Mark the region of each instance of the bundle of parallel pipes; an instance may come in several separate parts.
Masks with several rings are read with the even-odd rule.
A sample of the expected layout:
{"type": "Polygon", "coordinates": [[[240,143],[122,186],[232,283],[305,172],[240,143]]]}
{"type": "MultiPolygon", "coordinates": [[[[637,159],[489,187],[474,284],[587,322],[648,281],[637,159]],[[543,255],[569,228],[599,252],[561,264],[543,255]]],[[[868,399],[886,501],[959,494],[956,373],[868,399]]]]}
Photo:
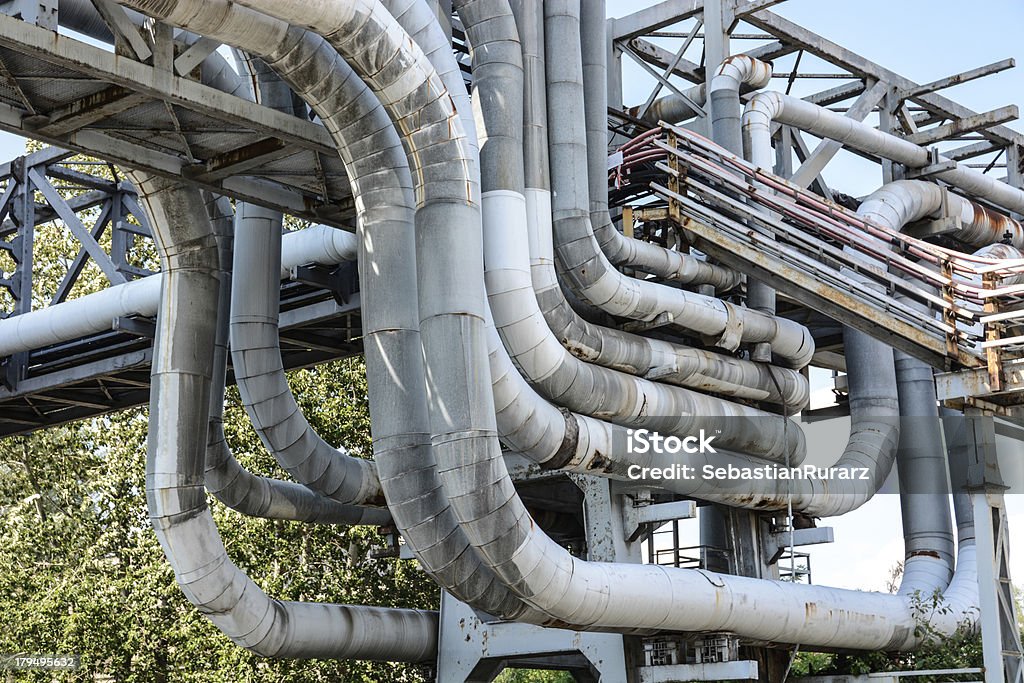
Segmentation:
{"type": "MultiPolygon", "coordinates": [[[[663,183],[650,183],[654,192],[667,201],[677,202],[685,218],[680,219],[684,230],[697,220],[719,244],[748,243],[760,252],[776,255],[781,263],[812,273],[817,281],[845,290],[882,315],[897,318],[934,336],[934,345],[942,347],[951,336],[958,349],[954,359],[966,366],[984,365],[986,342],[991,340],[983,309],[987,303],[1005,312],[998,320],[1001,326],[1024,315],[1020,309],[1024,288],[1020,283],[1024,267],[1021,251],[1007,244],[991,245],[969,254],[911,237],[868,214],[857,213],[757,167],[694,132],[665,123],[665,129],[646,132],[622,148],[629,149],[620,168],[615,169],[617,183],[627,182],[630,169],[638,163],[652,164],[686,191],[675,192],[663,183]],[[750,230],[756,223],[763,231],[750,230]],[[864,281],[875,285],[863,289],[864,281]],[[886,271],[876,267],[884,262],[886,271]]],[[[1004,217],[1000,229],[1018,228],[1016,221],[1004,217]]],[[[696,245],[715,248],[695,237],[696,245]]]]}
{"type": "MultiPolygon", "coordinates": [[[[427,0],[117,0],[143,15],[235,47],[259,87],[247,95],[275,108],[293,107],[289,89],[304,100],[330,133],[346,166],[357,208],[356,240],[285,238],[286,261],[358,259],[374,452],[368,461],[326,444],[305,421],[283,377],[277,337],[282,215],[250,205],[205,200],[187,183],[132,173],[153,227],[162,262],[147,464],[149,515],[179,584],[191,602],[236,643],[264,656],[425,661],[438,656],[438,615],[430,611],[275,600],[229,560],[206,504],[206,489],[245,514],[310,522],[394,525],[425,572],[444,590],[472,607],[506,620],[581,630],[624,632],[727,632],[751,641],[848,650],[912,650],[925,641],[914,595],[939,595],[924,632],[947,634],[976,621],[977,583],[971,495],[955,495],[956,547],[947,496],[919,496],[903,508],[907,559],[902,587],[891,595],[652,565],[588,561],[559,546],[531,517],[508,473],[503,448],[549,470],[625,479],[628,467],[676,464],[679,458],[622,452],[625,430],[652,427],[681,438],[701,430],[718,433],[718,451],[685,456],[692,465],[800,464],[807,450],[801,430],[788,417],[807,406],[814,341],[808,328],[775,312],[775,294],[743,260],[716,260],[627,237],[608,214],[605,2],[586,0],[455,0],[472,51],[472,93],[427,0]],[[234,461],[219,429],[226,359],[230,353],[248,414],[265,444],[296,482],[257,477],[234,461]],[[234,264],[217,250],[234,221],[234,264]],[[672,336],[635,331],[670,321],[672,336]]],[[[714,242],[751,245],[838,288],[861,282],[862,302],[942,340],[955,337],[955,363],[983,364],[978,308],[993,301],[1012,309],[1020,304],[1024,229],[1014,221],[928,181],[896,181],[867,198],[855,214],[764,171],[774,117],[909,165],[929,164],[927,151],[847,119],[838,133],[827,128],[830,113],[773,92],[756,95],[743,116],[750,162],[742,160],[739,86],[765,87],[771,68],[747,57],[723,63],[709,90],[713,129],[724,148],[669,123],[623,146],[622,183],[631,167],[654,163],[667,176],[655,193],[683,208],[698,248],[714,242]],[[936,211],[944,202],[962,213],[962,241],[983,249],[967,255],[908,237],[899,228],[936,211]]],[[[710,480],[662,482],[671,493],[744,509],[827,517],[855,510],[877,493],[901,451],[899,417],[939,418],[930,366],[853,327],[844,327],[851,419],[848,441],[835,467],[867,470],[868,480],[759,482],[743,492],[710,480]]],[[[919,456],[900,461],[901,480],[947,480],[947,457],[968,447],[935,430],[916,435],[919,456]]],[[[959,168],[937,178],[1006,210],[1024,210],[1024,193],[959,168]]],[[[219,69],[224,88],[241,90],[246,78],[219,69]]],[[[48,340],[72,333],[51,319],[40,333],[48,340]]],[[[657,116],[688,110],[658,101],[657,116]]],[[[120,316],[143,304],[120,301],[120,316]]]]}

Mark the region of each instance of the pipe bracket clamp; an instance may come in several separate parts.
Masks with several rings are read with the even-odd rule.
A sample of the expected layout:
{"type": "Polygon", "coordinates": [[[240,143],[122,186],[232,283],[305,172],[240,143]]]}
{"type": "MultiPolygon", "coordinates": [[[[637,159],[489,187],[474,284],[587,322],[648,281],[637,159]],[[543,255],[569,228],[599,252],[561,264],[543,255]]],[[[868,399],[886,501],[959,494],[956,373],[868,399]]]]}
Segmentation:
{"type": "Polygon", "coordinates": [[[738,349],[742,340],[742,336],[744,328],[743,319],[735,305],[727,302],[723,302],[726,308],[727,314],[727,321],[724,329],[718,340],[714,342],[714,346],[730,351],[734,351],[738,349]]]}

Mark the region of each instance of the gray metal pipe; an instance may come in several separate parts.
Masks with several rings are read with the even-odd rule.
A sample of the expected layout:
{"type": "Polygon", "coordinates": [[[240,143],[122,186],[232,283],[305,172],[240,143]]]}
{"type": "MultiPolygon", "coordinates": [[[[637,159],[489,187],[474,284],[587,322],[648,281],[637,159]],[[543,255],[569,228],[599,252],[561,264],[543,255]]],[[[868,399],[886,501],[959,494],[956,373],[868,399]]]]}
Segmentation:
{"type": "Polygon", "coordinates": [[[300,484],[256,475],[244,468],[234,457],[226,441],[223,429],[223,402],[228,351],[234,218],[234,211],[228,198],[220,197],[208,204],[217,244],[219,285],[216,334],[214,346],[209,428],[207,439],[205,466],[205,483],[207,490],[226,506],[249,516],[330,524],[388,524],[391,515],[385,510],[376,510],[342,504],[317,494],[300,484]]]}
{"type": "MultiPolygon", "coordinates": [[[[748,102],[743,118],[743,127],[750,161],[760,167],[769,169],[773,166],[771,146],[771,125],[773,121],[787,124],[818,136],[834,140],[852,148],[903,164],[912,168],[923,168],[934,163],[929,151],[911,142],[874,128],[867,124],[803,100],[776,92],[764,92],[756,95],[748,102]]],[[[1024,212],[1024,191],[961,165],[956,165],[953,169],[936,173],[935,178],[1012,211],[1024,212]]],[[[1016,233],[1013,245],[1024,248],[1024,234],[1016,233]]],[[[937,163],[949,161],[940,155],[937,163]]]]}
{"type": "MultiPolygon", "coordinates": [[[[728,58],[719,66],[710,84],[709,92],[711,127],[714,141],[738,156],[743,156],[743,141],[741,121],[742,109],[740,98],[740,88],[743,83],[756,83],[767,84],[773,72],[770,65],[745,55],[737,55],[728,58]]],[[[749,308],[773,315],[776,311],[776,291],[759,279],[747,277],[746,304],[749,308]]],[[[759,343],[751,351],[751,358],[756,361],[771,361],[771,347],[765,343],[759,343]]]]}
{"type": "Polygon", "coordinates": [[[938,413],[932,366],[899,351],[894,351],[902,428],[897,456],[901,493],[900,497],[905,551],[904,576],[900,588],[901,595],[918,591],[927,596],[938,585],[944,588],[952,576],[954,547],[949,505],[949,487],[945,453],[938,413]]]}
{"type": "MultiPolygon", "coordinates": [[[[230,329],[233,366],[243,405],[263,445],[297,481],[323,496],[343,504],[383,504],[383,497],[373,462],[351,457],[345,449],[336,449],[324,441],[306,421],[288,385],[281,358],[278,327],[280,280],[278,275],[282,270],[282,214],[241,202],[235,213],[234,271],[237,284],[231,295],[230,329]]],[[[296,109],[292,89],[256,56],[246,61],[254,74],[262,105],[294,115],[296,109]]],[[[242,79],[233,71],[220,70],[223,89],[239,89],[242,79]]],[[[355,258],[355,237],[338,231],[348,249],[346,253],[337,253],[338,260],[355,258]]],[[[302,243],[315,242],[320,233],[312,232],[301,236],[302,243]]],[[[366,514],[368,519],[388,520],[383,510],[366,514]]],[[[335,246],[332,241],[325,239],[322,247],[335,246]]],[[[329,250],[320,249],[321,258],[329,250]]]]}
{"type": "MultiPolygon", "coordinates": [[[[470,113],[474,111],[474,106],[463,80],[463,73],[452,51],[450,37],[439,23],[434,9],[424,0],[383,0],[382,4],[419,47],[434,68],[453,101],[456,111],[460,113],[466,136],[465,142],[471,147],[470,156],[479,164],[478,136],[476,119],[470,113]]],[[[447,5],[450,16],[451,0],[447,0],[447,5]]]]}
{"type": "Polygon", "coordinates": [[[701,83],[682,91],[686,98],[681,97],[673,93],[655,100],[644,115],[643,120],[651,124],[656,124],[660,121],[665,121],[669,123],[678,123],[698,116],[704,113],[696,110],[690,102],[703,106],[706,102],[707,92],[707,83],[701,83]]]}
{"type": "Polygon", "coordinates": [[[279,601],[269,597],[229,560],[205,501],[203,458],[208,420],[218,292],[218,255],[212,227],[199,192],[170,180],[135,173],[133,178],[151,220],[164,274],[164,288],[158,317],[152,376],[146,486],[151,522],[183,592],[219,629],[238,644],[262,655],[281,657],[342,657],[420,661],[436,654],[436,614],[418,611],[279,601]]]}
{"type": "MultiPolygon", "coordinates": [[[[905,551],[904,573],[899,592],[906,595],[917,593],[929,595],[938,588],[945,588],[953,573],[953,532],[950,520],[948,475],[932,369],[929,365],[900,351],[894,352],[902,429],[897,456],[901,493],[900,499],[905,551]]],[[[873,193],[858,207],[858,214],[895,230],[902,230],[907,223],[939,209],[942,203],[942,191],[938,186],[916,181],[896,181],[873,193]]]]}
{"type": "MultiPolygon", "coordinates": [[[[505,69],[522,69],[514,63],[508,64],[509,42],[517,53],[518,48],[513,25],[510,37],[509,9],[500,2],[466,3],[460,6],[460,17],[470,41],[474,74],[474,95],[471,99],[446,35],[439,31],[431,8],[422,0],[388,0],[384,4],[395,16],[397,22],[411,35],[443,82],[466,129],[467,154],[474,163],[470,175],[480,183],[481,173],[486,174],[488,184],[515,187],[517,180],[514,170],[505,171],[508,155],[515,152],[502,137],[503,121],[493,119],[490,108],[480,108],[480,101],[492,102],[509,96],[499,89],[505,69]],[[487,167],[481,171],[480,145],[487,146],[487,167]]],[[[444,534],[428,528],[419,521],[408,524],[422,536],[434,533],[435,541],[410,543],[417,555],[429,567],[451,567],[447,574],[436,574],[437,582],[458,597],[487,611],[527,615],[529,610],[488,572],[476,573],[482,566],[463,533],[444,534]],[[460,580],[472,562],[473,581],[460,580]],[[454,566],[450,560],[459,557],[454,566]],[[452,547],[453,539],[460,545],[452,547]]],[[[414,241],[404,243],[410,251],[388,257],[395,268],[407,271],[416,258],[414,241]]],[[[399,501],[415,510],[419,508],[421,493],[407,484],[399,501]]],[[[445,510],[449,516],[440,520],[442,529],[458,528],[445,499],[445,510]]],[[[410,351],[418,358],[410,359],[422,375],[423,367],[415,345],[410,351]]],[[[416,401],[427,423],[425,402],[421,396],[416,401]]],[[[429,490],[436,491],[441,487],[435,472],[429,490]]],[[[394,355],[409,354],[410,350],[394,347],[394,355]]],[[[381,392],[394,393],[394,387],[382,385],[381,392]]],[[[379,274],[383,283],[391,280],[384,274],[379,274]]],[[[481,203],[487,203],[486,193],[481,194],[481,203]]],[[[404,303],[407,307],[414,302],[408,298],[404,303]]],[[[391,364],[390,355],[383,360],[391,364]]]]}
{"type": "Polygon", "coordinates": [[[718,340],[717,346],[734,351],[743,343],[769,342],[782,363],[794,367],[803,367],[813,355],[813,341],[807,329],[789,320],[734,306],[717,299],[663,286],[652,282],[627,278],[613,268],[602,252],[591,229],[588,184],[578,169],[587,167],[587,153],[585,141],[580,43],[572,38],[579,35],[579,3],[559,0],[545,3],[549,135],[553,185],[553,214],[555,226],[556,253],[563,264],[569,285],[587,301],[614,315],[648,321],[667,314],[675,324],[718,340]]]}
{"type": "MultiPolygon", "coordinates": [[[[1024,248],[1024,226],[1019,221],[993,211],[975,202],[948,191],[936,184],[921,180],[901,180],[887,184],[864,199],[857,213],[894,230],[900,230],[907,224],[940,212],[945,206],[951,216],[959,220],[960,229],[951,236],[963,243],[977,247],[995,245],[1008,237],[1013,247],[1024,248]]],[[[1013,252],[1007,252],[1005,257],[1013,258],[1013,252]]]]}
{"type": "Polygon", "coordinates": [[[352,456],[346,450],[332,446],[322,439],[306,421],[289,387],[282,363],[279,339],[279,305],[281,258],[281,213],[241,202],[236,209],[234,257],[234,281],[231,305],[231,352],[236,379],[243,404],[263,444],[296,481],[339,503],[381,505],[384,501],[376,471],[372,461],[352,456]]]}

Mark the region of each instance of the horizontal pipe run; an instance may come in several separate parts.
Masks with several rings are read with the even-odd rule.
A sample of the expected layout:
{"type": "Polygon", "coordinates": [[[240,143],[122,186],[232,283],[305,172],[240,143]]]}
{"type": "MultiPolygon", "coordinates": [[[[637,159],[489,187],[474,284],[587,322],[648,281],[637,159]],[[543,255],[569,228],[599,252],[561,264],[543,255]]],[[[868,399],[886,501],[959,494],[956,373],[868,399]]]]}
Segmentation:
{"type": "MultiPolygon", "coordinates": [[[[38,349],[111,330],[116,318],[133,316],[152,317],[157,313],[162,274],[157,273],[42,309],[0,320],[0,357],[16,353],[38,349]]],[[[282,258],[281,279],[289,278],[292,268],[312,263],[334,265],[355,258],[355,235],[322,224],[301,230],[286,233],[282,239],[282,258]]]]}

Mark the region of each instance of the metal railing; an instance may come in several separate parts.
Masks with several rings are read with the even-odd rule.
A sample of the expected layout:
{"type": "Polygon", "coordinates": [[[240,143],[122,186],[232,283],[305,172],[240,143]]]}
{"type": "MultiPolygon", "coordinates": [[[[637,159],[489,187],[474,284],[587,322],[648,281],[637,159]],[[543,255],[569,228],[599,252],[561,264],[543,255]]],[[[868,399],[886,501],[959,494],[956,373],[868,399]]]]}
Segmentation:
{"type": "Polygon", "coordinates": [[[650,185],[656,195],[668,203],[668,216],[683,230],[694,246],[724,264],[748,272],[809,307],[874,336],[941,369],[988,368],[990,380],[998,390],[1003,363],[1024,357],[1024,335],[1018,329],[1024,321],[1024,284],[1004,284],[1024,272],[1024,259],[1006,260],[973,256],[939,246],[870,222],[845,207],[829,201],[749,163],[691,131],[665,124],[659,131],[651,131],[625,145],[620,166],[611,170],[617,182],[628,183],[632,168],[654,165],[664,180],[650,185]]]}

